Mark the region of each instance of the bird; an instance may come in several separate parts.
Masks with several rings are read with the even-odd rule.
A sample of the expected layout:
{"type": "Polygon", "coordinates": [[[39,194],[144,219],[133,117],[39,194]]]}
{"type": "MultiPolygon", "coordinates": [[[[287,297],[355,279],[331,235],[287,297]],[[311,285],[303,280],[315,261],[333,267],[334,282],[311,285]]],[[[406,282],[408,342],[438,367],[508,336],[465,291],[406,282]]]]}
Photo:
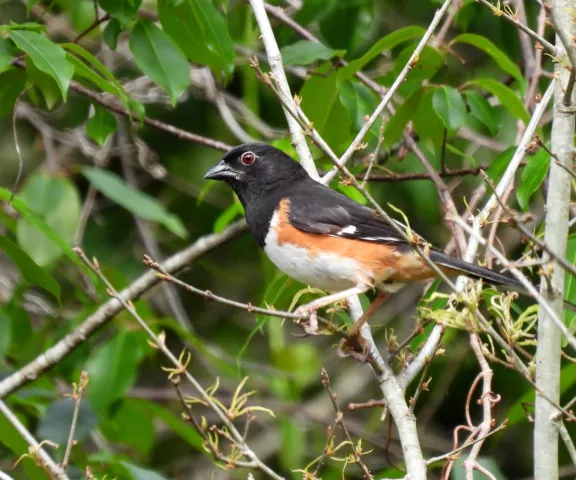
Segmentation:
{"type": "MultiPolygon", "coordinates": [[[[264,143],[246,143],[230,149],[217,164],[205,174],[205,179],[223,181],[233,189],[244,208],[246,220],[253,237],[277,268],[301,283],[329,292],[335,292],[298,307],[295,313],[311,318],[308,333],[314,333],[317,327],[316,311],[340,300],[375,289],[381,293],[368,310],[372,313],[390,293],[395,293],[406,284],[435,278],[437,274],[396,230],[374,210],[357,202],[311,178],[302,165],[281,150],[264,143]]],[[[525,288],[519,281],[501,273],[461,260],[427,244],[422,237],[414,233],[414,243],[425,245],[429,258],[447,276],[467,275],[496,286],[502,286],[522,292],[525,288]]],[[[407,229],[402,223],[396,222],[401,228],[407,229]]]]}

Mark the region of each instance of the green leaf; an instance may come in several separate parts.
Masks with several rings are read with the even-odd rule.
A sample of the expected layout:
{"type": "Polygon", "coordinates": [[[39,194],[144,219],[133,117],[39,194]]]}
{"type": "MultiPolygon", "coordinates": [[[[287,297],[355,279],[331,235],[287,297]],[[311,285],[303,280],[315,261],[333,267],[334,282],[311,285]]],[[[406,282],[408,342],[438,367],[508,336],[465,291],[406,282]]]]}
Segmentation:
{"type": "Polygon", "coordinates": [[[489,129],[490,133],[494,136],[498,133],[499,126],[497,116],[496,118],[495,110],[483,96],[473,91],[469,91],[465,93],[467,103],[470,108],[470,113],[479,121],[489,129]]]}
{"type": "Polygon", "coordinates": [[[31,211],[43,221],[49,229],[53,237],[47,238],[46,229],[39,228],[39,223],[27,216],[20,219],[17,224],[16,235],[18,243],[39,266],[46,266],[57,260],[63,253],[62,245],[54,244],[54,236],[64,243],[68,250],[73,240],[80,214],[81,203],[77,187],[67,177],[55,177],[40,173],[30,177],[20,194],[20,198],[27,204],[31,211]]]}
{"type": "Polygon", "coordinates": [[[475,47],[483,51],[495,61],[502,70],[509,74],[521,83],[523,79],[521,71],[517,64],[512,61],[507,55],[488,39],[486,37],[470,33],[466,33],[459,35],[450,42],[451,46],[457,43],[466,43],[475,47]]]}
{"type": "Polygon", "coordinates": [[[214,223],[214,227],[213,228],[215,233],[219,233],[223,231],[236,217],[243,214],[243,210],[242,206],[239,202],[235,202],[220,214],[214,223]]]}
{"type": "Polygon", "coordinates": [[[26,69],[29,78],[40,91],[41,91],[47,106],[48,110],[52,110],[54,106],[61,98],[60,90],[58,85],[54,78],[38,69],[28,56],[26,59],[26,69]]]}
{"type": "Polygon", "coordinates": [[[127,462],[121,462],[121,464],[131,476],[132,480],[167,480],[165,477],[151,470],[142,468],[127,462]]]}
{"type": "Polygon", "coordinates": [[[516,147],[511,147],[501,153],[493,160],[486,173],[494,183],[494,184],[498,184],[501,178],[509,164],[516,150],[516,147]]]}
{"type": "Polygon", "coordinates": [[[336,146],[347,140],[350,130],[349,116],[343,106],[339,101],[339,80],[335,74],[328,77],[313,76],[306,80],[300,92],[302,99],[301,105],[311,122],[313,122],[316,129],[324,138],[328,143],[336,146]]]}
{"type": "MultiPolygon", "coordinates": [[[[38,216],[27,206],[25,201],[18,196],[13,198],[11,205],[23,218],[19,220],[18,224],[24,219],[31,225],[40,232],[55,246],[71,260],[94,281],[96,277],[92,271],[82,262],[74,252],[68,243],[59,235],[42,219],[38,216]]],[[[0,187],[0,200],[7,202],[11,196],[11,191],[0,187]]]]}
{"type": "Polygon", "coordinates": [[[86,366],[90,381],[85,395],[91,402],[96,413],[100,416],[116,401],[122,398],[134,383],[138,369],[137,368],[140,358],[140,347],[133,333],[129,331],[122,331],[93,353],[88,360],[86,366]]]}
{"type": "Polygon", "coordinates": [[[424,93],[422,89],[418,89],[413,94],[406,98],[403,104],[396,109],[396,114],[389,119],[385,124],[384,137],[384,144],[388,149],[401,140],[404,131],[409,121],[411,120],[418,109],[424,93]]]}
{"type": "Polygon", "coordinates": [[[25,87],[27,78],[26,72],[17,68],[10,68],[0,74],[0,118],[12,112],[12,110],[17,99],[25,87]]]}
{"type": "MultiPolygon", "coordinates": [[[[75,407],[74,402],[70,397],[57,400],[49,406],[38,427],[37,434],[43,439],[48,439],[60,445],[65,445],[68,439],[69,434],[75,407]]],[[[98,424],[98,420],[93,411],[89,401],[82,399],[79,407],[74,439],[79,442],[83,441],[98,424]]]]}
{"type": "Polygon", "coordinates": [[[433,97],[435,92],[432,90],[428,90],[424,94],[420,102],[420,104],[412,119],[413,124],[416,132],[423,140],[430,139],[434,144],[439,145],[442,143],[444,128],[443,122],[436,112],[433,106],[433,97]]]}
{"type": "Polygon", "coordinates": [[[0,25],[0,34],[3,35],[7,34],[8,31],[13,30],[20,30],[33,31],[39,33],[47,33],[47,27],[38,23],[34,22],[26,22],[22,23],[13,23],[6,25],[0,25]]]}
{"type": "Polygon", "coordinates": [[[339,96],[339,100],[346,110],[349,116],[351,124],[357,129],[361,129],[365,122],[365,115],[369,112],[373,112],[376,107],[377,102],[377,98],[373,92],[368,87],[357,81],[342,80],[340,83],[339,96]]]}
{"type": "Polygon", "coordinates": [[[166,425],[170,429],[190,445],[200,452],[205,452],[202,445],[203,439],[196,430],[187,423],[183,421],[181,417],[176,415],[166,408],[159,404],[144,400],[137,400],[142,409],[147,411],[147,413],[166,425]]]}
{"type": "Polygon", "coordinates": [[[39,286],[52,294],[60,303],[60,285],[53,278],[34,262],[34,260],[23,250],[20,247],[5,236],[0,236],[0,249],[11,258],[21,272],[24,279],[30,284],[39,286]]]}
{"type": "Polygon", "coordinates": [[[345,67],[340,70],[342,77],[351,77],[358,71],[362,70],[364,66],[374,59],[384,51],[389,50],[407,41],[423,36],[425,32],[423,28],[415,26],[408,26],[395,31],[383,37],[377,42],[361,57],[352,61],[345,67]]]}
{"type": "Polygon", "coordinates": [[[119,177],[113,173],[102,169],[91,167],[82,168],[82,174],[103,194],[120,205],[139,217],[161,223],[169,230],[175,234],[183,238],[187,238],[187,233],[182,223],[178,217],[168,212],[161,203],[152,197],[135,189],[127,184],[119,177]]]}
{"type": "Polygon", "coordinates": [[[0,37],[0,72],[4,71],[10,67],[12,59],[11,42],[7,39],[0,37]]]}
{"type": "Polygon", "coordinates": [[[12,328],[10,319],[6,311],[2,308],[0,308],[0,362],[4,362],[4,359],[10,347],[12,340],[12,328]]]}
{"type": "Polygon", "coordinates": [[[107,24],[102,34],[102,39],[111,50],[116,50],[117,46],[117,41],[119,36],[122,31],[122,25],[118,19],[112,18],[107,24]]]}
{"type": "MultiPolygon", "coordinates": [[[[531,405],[533,404],[535,394],[533,389],[527,389],[529,390],[519,396],[517,392],[514,398],[517,398],[511,407],[505,413],[503,417],[508,419],[508,425],[511,426],[522,421],[526,421],[526,404],[531,405]]],[[[570,363],[562,368],[560,374],[560,393],[561,395],[565,393],[573,386],[576,381],[576,364],[570,363]]]]}
{"type": "Polygon", "coordinates": [[[57,82],[64,101],[66,101],[69,83],[74,73],[74,69],[67,59],[63,49],[45,37],[33,31],[15,30],[9,30],[8,35],[21,50],[28,54],[38,69],[51,76],[57,82]]]}
{"type": "Polygon", "coordinates": [[[300,425],[296,418],[288,416],[280,421],[281,446],[279,452],[281,465],[286,471],[290,471],[294,465],[300,465],[303,463],[307,450],[306,432],[302,425],[300,425]]]}
{"type": "Polygon", "coordinates": [[[337,190],[353,200],[358,203],[365,205],[369,202],[367,200],[363,195],[358,189],[351,185],[346,185],[340,182],[335,185],[335,187],[337,190]]]}
{"type": "Polygon", "coordinates": [[[466,114],[466,107],[459,92],[454,88],[446,86],[442,86],[435,91],[433,97],[433,105],[434,109],[441,119],[447,129],[452,132],[458,130],[464,122],[466,114]]]}
{"type": "Polygon", "coordinates": [[[530,159],[528,164],[523,170],[521,178],[521,182],[517,190],[516,194],[519,205],[526,212],[529,208],[529,201],[534,192],[538,190],[548,171],[550,163],[550,155],[543,149],[541,149],[530,159]]]}
{"type": "Polygon", "coordinates": [[[94,71],[81,60],[69,53],[67,53],[67,58],[74,67],[76,75],[88,80],[101,89],[101,90],[116,96],[122,101],[127,111],[130,111],[136,114],[141,120],[144,113],[144,108],[142,104],[131,98],[111,73],[112,79],[106,79],[94,71]]]}
{"type": "Polygon", "coordinates": [[[126,24],[130,23],[137,13],[142,0],[99,0],[100,7],[109,13],[115,18],[126,24]]]}
{"type": "Polygon", "coordinates": [[[158,6],[159,19],[165,32],[175,41],[184,52],[189,60],[208,66],[215,70],[221,70],[231,64],[234,58],[234,45],[227,28],[226,22],[217,10],[211,0],[184,0],[174,7],[171,1],[161,0],[158,6]]]}
{"type": "MultiPolygon", "coordinates": [[[[87,79],[93,82],[105,91],[109,91],[117,96],[121,100],[128,111],[136,111],[138,103],[134,101],[125,90],[120,82],[116,78],[112,72],[105,66],[91,53],[77,44],[70,43],[66,43],[61,45],[63,48],[72,52],[90,65],[98,74],[89,69],[91,73],[87,75],[87,79]],[[104,79],[105,86],[102,85],[102,80],[94,79],[94,75],[99,78],[104,79]]],[[[78,70],[85,72],[78,64],[86,66],[82,61],[67,53],[67,58],[74,58],[73,64],[78,74],[83,76],[78,70]]]]}
{"type": "MultiPolygon", "coordinates": [[[[571,303],[576,304],[576,277],[567,271],[565,274],[564,299],[571,303]]],[[[572,265],[576,265],[576,234],[572,234],[568,238],[566,253],[566,261],[572,265]]],[[[574,333],[576,325],[576,313],[565,308],[564,313],[564,323],[569,329],[571,333],[574,333]]]]}
{"type": "Polygon", "coordinates": [[[101,422],[100,427],[108,440],[113,442],[131,446],[135,449],[142,455],[147,455],[150,451],[154,444],[155,432],[152,415],[142,407],[139,401],[131,398],[127,398],[122,401],[120,406],[114,409],[113,413],[106,422],[101,422]]]}
{"type": "Polygon", "coordinates": [[[336,56],[341,57],[347,52],[344,50],[337,50],[329,48],[322,44],[317,42],[301,40],[293,44],[286,46],[281,49],[281,54],[284,65],[307,65],[319,60],[328,60],[336,56]]]}
{"type": "Polygon", "coordinates": [[[515,117],[527,124],[530,120],[530,116],[523,104],[522,100],[512,90],[502,83],[490,78],[481,78],[468,82],[468,84],[477,85],[486,90],[496,97],[505,108],[515,117]]]}
{"type": "Polygon", "coordinates": [[[130,38],[130,47],[137,65],[143,72],[166,91],[175,105],[178,98],[188,86],[190,81],[190,68],[184,54],[168,35],[157,27],[151,20],[139,20],[134,26],[130,38]]]}
{"type": "Polygon", "coordinates": [[[105,109],[100,107],[101,106],[94,105],[94,114],[86,123],[86,133],[102,147],[103,147],[108,137],[116,131],[117,125],[116,119],[114,115],[105,109]]]}
{"type": "Polygon", "coordinates": [[[76,57],[68,53],[67,57],[69,61],[73,66],[76,75],[90,81],[91,82],[105,92],[115,95],[118,93],[115,87],[111,83],[107,81],[98,74],[88,67],[86,64],[76,57]]]}
{"type": "MultiPolygon", "coordinates": [[[[440,68],[444,65],[445,61],[444,56],[437,50],[430,46],[425,46],[418,58],[418,60],[409,71],[404,83],[415,82],[421,82],[432,78],[440,68]]],[[[398,76],[408,62],[416,47],[416,44],[410,44],[403,49],[395,60],[393,75],[398,76]]]]}

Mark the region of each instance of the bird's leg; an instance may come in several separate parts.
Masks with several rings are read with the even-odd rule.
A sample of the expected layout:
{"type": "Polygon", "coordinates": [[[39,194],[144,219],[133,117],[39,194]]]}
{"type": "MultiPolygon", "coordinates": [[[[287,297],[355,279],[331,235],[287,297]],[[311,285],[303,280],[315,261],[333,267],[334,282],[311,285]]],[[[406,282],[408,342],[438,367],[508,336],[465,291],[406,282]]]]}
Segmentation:
{"type": "MultiPolygon", "coordinates": [[[[358,295],[364,293],[371,288],[369,285],[362,284],[349,289],[330,295],[319,298],[307,304],[300,306],[295,310],[295,314],[302,315],[309,315],[309,321],[304,326],[305,332],[311,335],[316,334],[318,329],[317,318],[317,310],[318,310],[326,306],[354,295],[358,295]]],[[[297,320],[297,324],[302,324],[303,320],[297,320]]]]}
{"type": "Polygon", "coordinates": [[[377,297],[373,301],[369,307],[364,313],[354,324],[349,331],[349,336],[354,337],[358,335],[361,328],[372,316],[376,311],[384,302],[389,296],[389,292],[380,291],[377,297]]]}

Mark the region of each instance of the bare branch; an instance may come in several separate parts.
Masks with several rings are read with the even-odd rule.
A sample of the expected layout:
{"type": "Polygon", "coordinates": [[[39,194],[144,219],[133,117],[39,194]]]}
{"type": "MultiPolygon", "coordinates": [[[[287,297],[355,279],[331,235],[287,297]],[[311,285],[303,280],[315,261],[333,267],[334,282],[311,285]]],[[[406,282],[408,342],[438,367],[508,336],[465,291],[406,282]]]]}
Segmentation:
{"type": "Polygon", "coordinates": [[[492,10],[494,14],[512,24],[518,28],[522,31],[530,36],[538,42],[545,49],[552,55],[556,55],[556,49],[553,44],[552,44],[546,40],[541,36],[519,21],[512,16],[488,2],[487,0],[476,0],[477,2],[482,4],[492,10]]]}
{"type": "MultiPolygon", "coordinates": [[[[280,52],[262,0],[249,0],[260,29],[261,35],[266,51],[269,64],[275,80],[289,103],[295,107],[295,103],[290,91],[290,89],[283,66],[280,52]]],[[[319,180],[319,176],[304,134],[298,123],[293,117],[289,115],[285,108],[285,113],[291,134],[293,144],[300,159],[302,165],[313,179],[319,180]]]]}
{"type": "MultiPolygon", "coordinates": [[[[562,333],[570,345],[576,348],[576,342],[562,320],[565,276],[561,268],[554,268],[558,264],[553,260],[541,280],[540,291],[543,303],[547,308],[540,308],[538,314],[538,340],[535,361],[537,366],[535,381],[537,387],[547,398],[536,394],[535,405],[534,446],[534,478],[558,478],[558,430],[552,419],[557,412],[555,405],[560,399],[560,378],[562,339],[562,333]]],[[[563,57],[562,44],[565,48],[572,67],[570,74],[561,62],[555,63],[555,78],[554,105],[551,136],[551,150],[560,164],[571,171],[574,149],[575,118],[573,112],[566,112],[565,99],[571,106],[574,82],[570,90],[562,91],[576,67],[576,47],[573,40],[574,26],[572,19],[575,3],[571,0],[553,0],[543,5],[549,13],[557,33],[556,42],[559,57],[563,57]]],[[[544,241],[550,249],[559,257],[565,257],[567,247],[571,178],[567,171],[559,166],[556,162],[551,162],[549,171],[544,241]]],[[[549,258],[546,252],[542,258],[549,258]]]]}
{"type": "MultiPolygon", "coordinates": [[[[538,105],[510,162],[495,190],[495,194],[491,196],[482,209],[475,217],[472,223],[473,232],[479,233],[482,227],[488,218],[494,208],[498,206],[498,197],[502,197],[505,192],[514,179],[517,170],[524,157],[526,149],[532,138],[541,118],[551,99],[554,88],[554,81],[552,81],[549,86],[538,105]]],[[[464,260],[472,262],[478,248],[479,242],[478,238],[474,235],[469,241],[464,260]]]]}
{"type": "Polygon", "coordinates": [[[182,363],[166,346],[164,340],[155,334],[137,312],[133,305],[122,294],[117,292],[107,278],[102,272],[98,264],[90,262],[81,249],[75,249],[80,259],[97,274],[100,279],[106,284],[108,291],[113,298],[118,301],[121,305],[139,324],[146,332],[152,340],[157,348],[167,357],[174,366],[179,375],[183,375],[195,389],[201,395],[202,399],[217,416],[222,423],[227,427],[228,431],[231,435],[232,442],[239,448],[241,453],[250,459],[252,463],[243,463],[244,466],[257,468],[270,477],[276,480],[284,480],[283,478],[262,462],[246,443],[243,436],[238,430],[227,414],[214,400],[195,378],[189,372],[182,363]]]}
{"type": "MultiPolygon", "coordinates": [[[[0,381],[0,398],[3,398],[27,383],[33,380],[52,367],[82,344],[93,333],[122,310],[122,304],[115,299],[109,299],[75,329],[54,345],[16,372],[0,381]]],[[[218,234],[212,234],[201,237],[186,249],[171,256],[162,264],[162,268],[169,273],[178,271],[209,251],[221,245],[245,232],[247,227],[244,221],[237,221],[218,234]]],[[[155,272],[149,271],[142,275],[119,294],[127,301],[133,301],[150,289],[160,281],[155,272]]]]}
{"type": "MultiPolygon", "coordinates": [[[[378,383],[397,428],[407,469],[407,478],[414,480],[426,480],[426,463],[423,456],[416,427],[416,418],[410,411],[409,407],[404,397],[404,388],[400,385],[391,368],[382,358],[375,344],[368,324],[364,324],[360,331],[368,355],[371,360],[371,365],[375,372],[378,383]]],[[[349,309],[352,318],[356,321],[362,317],[363,312],[357,297],[349,299],[349,309]]]]}
{"type": "Polygon", "coordinates": [[[53,460],[46,452],[43,447],[43,443],[39,443],[4,402],[0,399],[0,413],[3,414],[8,421],[18,432],[30,447],[28,456],[29,455],[37,461],[41,467],[46,469],[56,480],[69,480],[69,478],[66,474],[53,460]]]}
{"type": "MultiPolygon", "coordinates": [[[[576,348],[576,338],[571,333],[560,318],[563,308],[562,296],[554,299],[560,300],[560,305],[559,314],[555,312],[549,300],[545,298],[522,272],[512,265],[510,261],[496,248],[487,244],[487,243],[482,237],[463,221],[459,217],[453,220],[468,232],[476,241],[490,249],[492,253],[500,263],[502,265],[506,266],[516,279],[520,281],[532,297],[537,300],[542,310],[546,312],[557,327],[565,337],[568,343],[574,348],[576,348]]],[[[564,277],[563,271],[559,270],[563,279],[564,277]]],[[[548,287],[545,281],[543,283],[547,290],[548,287]]]]}
{"type": "MultiPolygon", "coordinates": [[[[443,17],[451,3],[452,0],[445,0],[444,4],[435,14],[433,19],[424,35],[408,61],[391,86],[376,109],[360,130],[356,137],[345,152],[338,161],[339,165],[344,166],[346,163],[360,147],[367,133],[382,114],[395,94],[397,90],[404,81],[409,72],[416,64],[420,54],[430,39],[433,33],[443,17]]],[[[338,173],[338,167],[335,167],[323,177],[322,182],[327,185],[333,180],[338,173]]]]}

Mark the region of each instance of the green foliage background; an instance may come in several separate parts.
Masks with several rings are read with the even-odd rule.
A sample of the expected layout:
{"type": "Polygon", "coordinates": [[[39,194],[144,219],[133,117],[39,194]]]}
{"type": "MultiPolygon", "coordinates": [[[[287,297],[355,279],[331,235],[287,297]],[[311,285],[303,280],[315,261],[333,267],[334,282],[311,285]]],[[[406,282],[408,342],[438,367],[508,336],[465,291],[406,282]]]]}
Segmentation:
{"type": "MultiPolygon", "coordinates": [[[[100,14],[111,17],[75,44],[73,40],[94,22],[94,3],[87,0],[28,1],[8,0],[0,3],[0,330],[0,378],[13,373],[72,330],[108,298],[105,287],[82,268],[71,250],[87,198],[96,198],[81,243],[88,257],[95,257],[118,290],[146,271],[142,255],[150,253],[134,220],[142,221],[164,257],[171,255],[203,235],[223,229],[241,216],[241,208],[227,186],[207,184],[202,175],[223,153],[152,127],[142,119],[144,115],[228,144],[240,143],[223,119],[210,94],[196,81],[190,83],[189,68],[213,77],[221,93],[234,98],[269,126],[265,130],[247,122],[245,113],[238,116],[248,135],[293,153],[279,100],[256,76],[247,56],[259,54],[262,70],[268,70],[250,5],[240,0],[99,0],[100,14]],[[70,88],[71,80],[101,93],[134,116],[132,124],[70,88]],[[15,124],[25,170],[14,203],[7,203],[19,169],[11,120],[15,101],[19,102],[15,124]],[[145,76],[144,87],[131,96],[128,82],[145,76]],[[10,64],[19,55],[24,69],[10,64]]],[[[85,368],[91,380],[81,410],[71,476],[88,466],[98,478],[138,479],[179,478],[246,478],[247,472],[227,472],[214,467],[194,430],[182,420],[178,400],[161,367],[167,365],[129,315],[122,312],[50,371],[10,396],[8,402],[39,440],[48,439],[62,445],[51,453],[61,459],[72,415],[72,401],[63,396],[85,368]]],[[[327,428],[336,417],[319,379],[320,367],[326,367],[342,406],[380,397],[368,366],[337,356],[335,337],[299,338],[293,325],[238,310],[175,289],[192,326],[187,332],[177,322],[162,288],[156,287],[135,304],[141,315],[156,330],[166,330],[168,346],[178,352],[185,347],[192,351],[191,373],[207,386],[220,379],[219,398],[226,403],[243,377],[249,375],[248,390],[257,390],[250,402],[274,410],[275,418],[259,412],[249,442],[274,469],[289,477],[323,452],[327,428]]],[[[398,148],[407,126],[434,167],[440,169],[446,128],[446,167],[451,170],[484,166],[496,182],[513,154],[518,122],[527,122],[535,104],[522,102],[528,84],[516,30],[480,4],[464,0],[442,46],[427,46],[393,101],[398,113],[384,124],[384,140],[374,174],[389,175],[426,171],[415,156],[398,148]],[[477,138],[485,139],[491,148],[478,145],[477,138]]],[[[306,0],[292,18],[321,38],[321,45],[304,41],[292,29],[273,19],[292,89],[315,126],[336,152],[341,155],[378,102],[378,97],[353,75],[360,70],[381,86],[390,86],[407,61],[440,3],[430,0],[403,2],[376,0],[306,0]],[[340,68],[338,57],[350,63],[340,68]]],[[[180,277],[191,284],[239,301],[286,310],[302,286],[280,275],[246,233],[198,259],[180,277]]],[[[443,341],[444,353],[432,362],[430,390],[423,392],[415,409],[425,455],[436,456],[452,449],[452,430],[464,422],[465,395],[478,372],[464,333],[450,330],[443,341]]],[[[531,475],[531,426],[522,406],[534,400],[531,388],[519,375],[496,364],[493,390],[503,397],[496,414],[498,424],[509,418],[507,430],[491,438],[483,449],[483,461],[504,480],[531,475]]],[[[437,191],[428,179],[397,182],[370,182],[370,192],[385,206],[388,202],[406,213],[412,227],[440,247],[449,240],[437,191]]],[[[376,476],[401,477],[401,455],[393,425],[380,419],[380,408],[345,414],[354,439],[362,438],[366,462],[376,476]]],[[[392,299],[372,320],[377,342],[384,352],[390,335],[403,339],[415,328],[421,288],[413,287],[392,299]]],[[[540,153],[530,157],[517,181],[516,208],[540,216],[549,157],[540,153]]],[[[0,415],[0,468],[7,470],[28,447],[0,415]]],[[[469,175],[448,179],[460,212],[464,213],[472,192],[483,182],[478,176],[469,175]]],[[[380,123],[367,136],[368,147],[351,163],[353,172],[362,174],[379,136],[380,123]]],[[[513,259],[524,250],[517,233],[504,227],[499,236],[513,259]]],[[[11,473],[16,479],[48,477],[28,458],[11,473]]],[[[563,375],[563,399],[575,394],[576,368],[567,362],[563,375]]],[[[341,479],[343,464],[329,460],[321,476],[341,479]]],[[[535,26],[538,3],[526,2],[529,24],[535,26]]],[[[363,202],[357,192],[335,180],[332,186],[363,202]]],[[[356,465],[347,465],[345,478],[361,478],[356,465]]],[[[326,170],[332,165],[315,149],[319,169],[326,170]]],[[[455,466],[452,478],[462,478],[463,470],[455,466]]],[[[545,56],[544,69],[551,71],[553,62],[545,56]]],[[[542,93],[550,80],[542,77],[539,89],[542,93]]]]}

